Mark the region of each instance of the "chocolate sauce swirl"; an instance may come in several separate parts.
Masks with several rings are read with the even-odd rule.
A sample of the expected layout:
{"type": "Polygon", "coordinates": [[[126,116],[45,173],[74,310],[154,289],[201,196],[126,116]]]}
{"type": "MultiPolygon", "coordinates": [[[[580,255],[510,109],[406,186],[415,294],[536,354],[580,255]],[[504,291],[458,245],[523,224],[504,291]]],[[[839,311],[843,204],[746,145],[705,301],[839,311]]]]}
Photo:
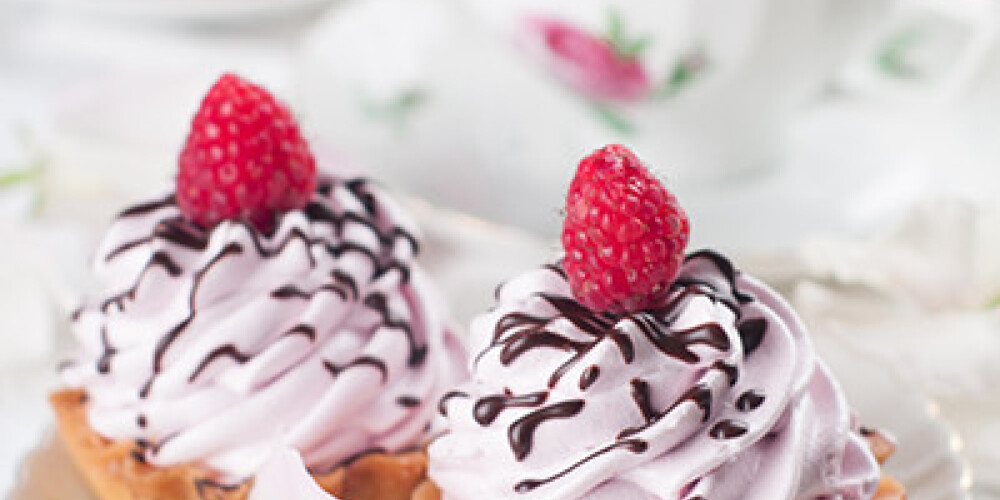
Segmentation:
{"type": "MultiPolygon", "coordinates": [[[[199,461],[212,464],[216,456],[253,444],[253,439],[274,440],[269,434],[295,431],[309,462],[316,453],[325,464],[333,460],[318,440],[335,441],[337,432],[373,432],[350,423],[327,430],[320,418],[344,406],[345,390],[331,390],[361,384],[365,403],[388,412],[378,417],[392,425],[371,441],[412,445],[430,420],[425,406],[437,402],[462,360],[447,324],[422,272],[414,264],[420,245],[406,221],[375,186],[364,179],[323,178],[306,207],[277,215],[274,227],[264,233],[245,221],[229,220],[207,229],[185,219],[172,194],[139,204],[119,212],[99,251],[96,266],[114,289],[79,308],[73,315],[75,332],[87,345],[100,347],[100,353],[83,353],[61,366],[60,373],[73,387],[100,384],[103,389],[91,403],[95,429],[109,429],[109,438],[139,440],[141,457],[155,465],[199,461]],[[264,396],[284,402],[266,411],[242,411],[264,396]],[[345,371],[374,370],[378,377],[343,377],[345,371]],[[222,442],[238,432],[246,442],[222,442]],[[446,352],[432,354],[427,347],[440,344],[446,352]],[[274,422],[247,423],[265,418],[265,412],[274,422]],[[118,407],[123,400],[136,401],[127,408],[118,407]]],[[[225,459],[226,474],[244,478],[255,464],[225,459]]]]}
{"type": "Polygon", "coordinates": [[[521,407],[536,407],[544,403],[548,396],[548,392],[538,392],[517,396],[503,394],[483,397],[478,400],[475,405],[473,411],[475,420],[481,425],[486,426],[492,424],[502,411],[508,408],[521,407]]]}
{"type": "MultiPolygon", "coordinates": [[[[430,447],[431,474],[448,499],[471,500],[485,496],[498,499],[579,498],[735,498],[749,492],[753,500],[772,500],[773,488],[734,490],[729,481],[735,477],[772,486],[821,468],[773,471],[773,467],[801,467],[801,463],[771,457],[792,447],[809,447],[802,453],[815,463],[841,464],[865,455],[862,448],[847,452],[844,445],[863,447],[862,441],[842,438],[850,430],[833,428],[848,421],[832,398],[826,374],[810,353],[811,346],[782,300],[753,278],[741,274],[727,259],[712,250],[689,254],[660,306],[637,312],[612,314],[590,311],[574,300],[564,273],[554,264],[514,278],[496,292],[497,305],[473,323],[470,344],[481,347],[474,361],[474,380],[465,390],[477,398],[472,411],[450,412],[451,430],[430,447]],[[787,429],[801,429],[800,425],[826,429],[822,442],[790,436],[787,429]],[[817,398],[817,405],[798,405],[803,397],[817,398]],[[790,362],[785,358],[802,354],[802,362],[790,362]],[[509,447],[494,445],[504,435],[509,447]]],[[[851,477],[807,478],[811,483],[780,498],[861,498],[853,471],[864,470],[868,463],[852,464],[851,477]]],[[[866,486],[878,485],[876,469],[866,486]]]]}
{"type": "Polygon", "coordinates": [[[569,400],[547,406],[529,413],[512,424],[509,429],[509,440],[511,448],[517,460],[523,460],[531,451],[535,432],[541,424],[554,419],[567,419],[578,415],[583,409],[585,404],[583,400],[569,400]]]}

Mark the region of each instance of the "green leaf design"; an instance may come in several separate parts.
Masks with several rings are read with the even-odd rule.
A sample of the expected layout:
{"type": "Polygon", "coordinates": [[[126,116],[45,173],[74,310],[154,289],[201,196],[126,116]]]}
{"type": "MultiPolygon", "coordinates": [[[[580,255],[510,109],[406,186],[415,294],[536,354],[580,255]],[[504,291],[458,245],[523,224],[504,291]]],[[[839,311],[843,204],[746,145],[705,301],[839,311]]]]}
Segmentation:
{"type": "Polygon", "coordinates": [[[624,32],[622,19],[620,13],[616,10],[613,9],[608,12],[608,22],[606,38],[614,47],[617,47],[624,44],[624,32]]]}
{"type": "Polygon", "coordinates": [[[670,74],[661,86],[654,94],[654,98],[660,100],[672,98],[703,74],[708,66],[707,62],[707,58],[703,47],[699,47],[677,61],[672,69],[670,74]]]}
{"type": "Polygon", "coordinates": [[[391,123],[395,126],[401,128],[410,117],[429,100],[429,95],[425,90],[418,88],[412,88],[401,92],[385,103],[375,103],[368,99],[360,99],[363,110],[369,117],[391,123]]]}
{"type": "Polygon", "coordinates": [[[389,113],[397,115],[405,115],[410,113],[422,105],[427,101],[427,93],[420,89],[411,89],[402,93],[393,100],[389,106],[389,113]]]}
{"type": "Polygon", "coordinates": [[[629,59],[636,59],[648,47],[652,40],[651,37],[646,36],[637,39],[625,44],[622,48],[615,50],[623,57],[629,59]]]}
{"type": "Polygon", "coordinates": [[[597,117],[607,126],[611,129],[623,135],[633,135],[635,132],[635,125],[609,107],[599,103],[593,102],[591,106],[597,117]]]}
{"type": "Polygon", "coordinates": [[[995,309],[1000,308],[1000,294],[998,294],[989,301],[987,302],[986,307],[988,309],[995,309]]]}
{"type": "Polygon", "coordinates": [[[648,36],[642,36],[634,38],[627,35],[622,17],[617,10],[611,9],[608,13],[607,32],[604,38],[620,59],[628,60],[635,60],[647,48],[652,39],[648,36]]]}
{"type": "Polygon", "coordinates": [[[0,174],[0,189],[7,188],[26,183],[37,178],[40,173],[35,169],[30,167],[25,169],[0,174]]]}
{"type": "Polygon", "coordinates": [[[30,129],[23,125],[18,130],[18,135],[20,140],[32,154],[31,158],[26,165],[12,168],[8,171],[0,174],[0,191],[24,185],[34,190],[35,196],[32,211],[35,216],[40,215],[45,205],[47,199],[45,187],[45,178],[44,173],[48,164],[48,157],[39,148],[30,129]]]}
{"type": "Polygon", "coordinates": [[[922,42],[926,35],[924,31],[916,27],[911,27],[899,31],[885,42],[876,59],[878,67],[884,72],[897,78],[906,79],[917,79],[922,76],[921,71],[908,60],[908,56],[914,48],[922,42]]]}

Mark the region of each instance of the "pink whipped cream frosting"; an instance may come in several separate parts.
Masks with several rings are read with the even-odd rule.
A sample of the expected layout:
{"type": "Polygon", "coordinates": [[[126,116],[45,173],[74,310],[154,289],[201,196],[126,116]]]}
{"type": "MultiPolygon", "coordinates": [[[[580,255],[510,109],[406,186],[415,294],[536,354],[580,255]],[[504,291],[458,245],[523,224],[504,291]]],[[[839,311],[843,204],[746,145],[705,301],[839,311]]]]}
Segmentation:
{"type": "Polygon", "coordinates": [[[74,313],[74,332],[83,349],[60,369],[67,385],[85,388],[89,398],[88,417],[93,430],[108,438],[137,440],[145,460],[159,466],[196,462],[217,470],[225,481],[237,481],[254,474],[275,450],[295,450],[312,471],[332,467],[360,453],[380,449],[393,451],[422,444],[442,393],[463,374],[463,352],[443,314],[443,305],[414,260],[419,247],[412,221],[377,186],[359,179],[323,179],[308,206],[282,215],[272,234],[264,234],[241,222],[225,221],[207,232],[184,220],[172,196],[133,206],[118,215],[99,248],[95,267],[105,291],[74,313]]]}
{"type": "Polygon", "coordinates": [[[690,254],[665,306],[653,311],[622,315],[595,313],[575,302],[560,266],[545,267],[520,276],[497,289],[498,306],[472,323],[473,380],[442,398],[441,411],[448,417],[450,431],[430,446],[430,477],[442,488],[444,500],[654,500],[770,500],[869,499],[879,482],[879,467],[869,451],[838,386],[814,352],[802,323],[788,306],[773,290],[734,269],[730,261],[711,251],[690,254]]]}

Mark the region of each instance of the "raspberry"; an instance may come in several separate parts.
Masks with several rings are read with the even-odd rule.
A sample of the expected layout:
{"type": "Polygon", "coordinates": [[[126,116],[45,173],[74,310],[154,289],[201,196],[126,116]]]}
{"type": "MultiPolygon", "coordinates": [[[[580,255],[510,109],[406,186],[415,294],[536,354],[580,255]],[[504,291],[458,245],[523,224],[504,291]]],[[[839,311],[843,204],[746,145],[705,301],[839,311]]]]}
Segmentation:
{"type": "Polygon", "coordinates": [[[305,206],[315,188],[315,161],[289,110],[266,90],[233,74],[224,74],[209,90],[193,120],[191,129],[179,158],[179,170],[176,181],[176,200],[186,218],[209,229],[224,219],[246,220],[264,232],[272,229],[277,213],[305,206]]]}
{"type": "Polygon", "coordinates": [[[565,254],[563,264],[575,298],[584,305],[597,311],[617,313],[632,312],[662,305],[671,284],[676,278],[682,263],[690,231],[688,218],[673,195],[665,189],[630,150],[621,145],[609,145],[596,151],[581,161],[568,191],[562,237],[565,254]]]}

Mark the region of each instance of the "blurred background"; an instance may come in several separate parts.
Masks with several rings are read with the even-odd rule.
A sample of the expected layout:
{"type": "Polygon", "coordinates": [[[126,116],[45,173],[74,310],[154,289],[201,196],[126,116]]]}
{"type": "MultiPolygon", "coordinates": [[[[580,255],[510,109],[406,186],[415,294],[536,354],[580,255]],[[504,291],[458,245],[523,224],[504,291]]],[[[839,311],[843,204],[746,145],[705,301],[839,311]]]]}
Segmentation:
{"type": "MultiPolygon", "coordinates": [[[[1000,101],[1000,3],[992,0],[419,0],[0,0],[0,461],[0,493],[13,486],[18,463],[50,425],[43,394],[56,383],[53,365],[70,341],[64,319],[87,287],[89,255],[108,218],[125,204],[170,186],[179,149],[201,96],[222,71],[235,71],[268,87],[292,105],[321,157],[354,162],[394,191],[424,207],[423,223],[484,221],[487,230],[555,252],[563,194],[578,159],[604,143],[631,145],[676,194],[693,219],[692,246],[721,248],[786,293],[818,336],[832,338],[890,367],[906,389],[927,397],[961,436],[963,457],[972,463],[977,498],[1000,493],[1000,398],[993,387],[1000,374],[1000,101]]],[[[500,262],[496,275],[520,268],[500,262]]],[[[475,309],[458,307],[464,321],[475,309]]]]}

